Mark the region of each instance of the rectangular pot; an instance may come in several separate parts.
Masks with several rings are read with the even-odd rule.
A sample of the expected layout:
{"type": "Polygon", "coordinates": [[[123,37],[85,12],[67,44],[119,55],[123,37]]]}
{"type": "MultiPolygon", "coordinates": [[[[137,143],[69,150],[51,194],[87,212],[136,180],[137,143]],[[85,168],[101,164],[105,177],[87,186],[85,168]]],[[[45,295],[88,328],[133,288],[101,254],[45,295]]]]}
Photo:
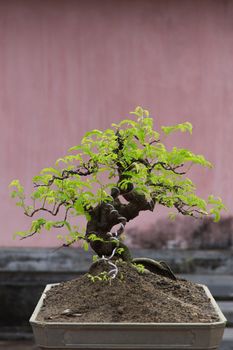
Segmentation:
{"type": "Polygon", "coordinates": [[[41,322],[36,319],[45,298],[45,293],[54,285],[47,285],[31,317],[30,321],[33,331],[36,343],[41,349],[82,349],[89,350],[93,349],[114,350],[124,349],[139,350],[149,349],[172,350],[192,349],[199,350],[218,349],[221,340],[223,335],[226,319],[222,313],[207,287],[202,285],[206,293],[217,313],[220,321],[208,323],[77,323],[41,322]]]}

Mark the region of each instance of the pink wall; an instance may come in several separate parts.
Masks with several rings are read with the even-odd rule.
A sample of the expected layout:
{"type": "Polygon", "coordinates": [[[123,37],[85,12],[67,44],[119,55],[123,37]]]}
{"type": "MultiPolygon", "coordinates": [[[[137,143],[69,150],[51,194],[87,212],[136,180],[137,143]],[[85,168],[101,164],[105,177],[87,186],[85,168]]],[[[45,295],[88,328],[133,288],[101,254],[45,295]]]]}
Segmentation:
{"type": "MultiPolygon", "coordinates": [[[[211,172],[201,170],[194,175],[200,189],[199,194],[215,193],[221,196],[232,214],[233,181],[232,142],[233,128],[233,1],[191,0],[129,0],[119,1],[115,0],[43,1],[1,0],[0,5],[0,140],[1,183],[0,240],[1,246],[26,245],[50,246],[57,245],[54,232],[23,241],[12,241],[13,231],[27,229],[28,221],[10,199],[7,186],[12,179],[19,177],[29,190],[31,177],[44,167],[50,165],[71,146],[78,143],[84,132],[94,128],[108,128],[111,121],[118,121],[137,105],[142,105],[153,111],[156,124],[167,125],[188,120],[195,126],[192,140],[182,136],[182,146],[192,147],[196,153],[204,153],[216,166],[211,172]]],[[[156,219],[155,213],[138,218],[136,224],[144,224],[156,219]]],[[[175,140],[181,145],[180,136],[175,140]]]]}

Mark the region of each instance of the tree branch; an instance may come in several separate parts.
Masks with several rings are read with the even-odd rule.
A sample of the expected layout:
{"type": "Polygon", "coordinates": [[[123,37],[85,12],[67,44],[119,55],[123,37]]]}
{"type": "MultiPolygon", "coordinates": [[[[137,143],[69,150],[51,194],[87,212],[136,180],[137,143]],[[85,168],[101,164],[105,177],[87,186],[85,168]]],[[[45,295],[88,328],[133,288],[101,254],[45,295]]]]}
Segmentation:
{"type": "Polygon", "coordinates": [[[205,212],[201,210],[199,210],[195,208],[196,206],[194,205],[190,206],[186,203],[180,200],[178,202],[174,203],[174,207],[183,215],[186,215],[191,216],[197,218],[199,217],[197,216],[195,216],[194,213],[198,213],[198,214],[207,216],[208,214],[205,212]],[[189,208],[185,208],[186,205],[189,208]],[[194,209],[191,209],[192,208],[194,209]]]}
{"type": "MultiPolygon", "coordinates": [[[[67,207],[69,208],[66,208],[65,217],[64,215],[63,223],[55,225],[52,226],[55,228],[61,228],[65,226],[65,223],[64,223],[67,219],[68,215],[68,211],[72,208],[71,207],[67,207]]],[[[37,229],[32,232],[31,232],[25,236],[21,237],[21,240],[25,239],[29,237],[31,237],[37,233],[38,233],[38,230],[42,228],[45,224],[44,222],[43,225],[42,225],[37,229]]],[[[40,210],[44,210],[44,208],[40,208],[39,210],[42,209],[40,210]]],[[[38,210],[36,211],[34,212],[38,212],[38,210]]],[[[53,214],[51,215],[55,215],[57,214],[53,214]]],[[[48,211],[47,209],[46,211],[48,211]]]]}
{"type": "Polygon", "coordinates": [[[163,169],[170,171],[171,171],[176,174],[181,175],[183,175],[187,173],[185,172],[177,172],[176,169],[177,169],[184,166],[184,164],[181,164],[177,166],[172,167],[172,166],[163,162],[157,161],[159,162],[157,162],[152,165],[151,164],[150,173],[157,165],[161,165],[163,169]]]}
{"type": "Polygon", "coordinates": [[[91,164],[91,160],[86,164],[84,164],[75,170],[69,170],[65,169],[60,176],[53,175],[51,179],[49,180],[47,184],[40,184],[34,183],[34,187],[42,187],[44,186],[49,187],[53,184],[55,180],[60,180],[62,181],[69,178],[70,177],[76,175],[83,176],[87,176],[92,174],[96,172],[98,168],[97,164],[95,162],[92,166],[91,164]],[[84,171],[82,170],[83,168],[84,170],[84,171]]]}
{"type": "Polygon", "coordinates": [[[35,209],[32,213],[29,214],[28,212],[24,212],[25,215],[29,217],[33,217],[37,212],[44,211],[49,213],[54,216],[56,216],[58,213],[61,206],[65,204],[69,204],[65,201],[60,202],[57,206],[56,211],[54,206],[53,210],[52,211],[43,207],[43,206],[40,208],[35,209]]]}

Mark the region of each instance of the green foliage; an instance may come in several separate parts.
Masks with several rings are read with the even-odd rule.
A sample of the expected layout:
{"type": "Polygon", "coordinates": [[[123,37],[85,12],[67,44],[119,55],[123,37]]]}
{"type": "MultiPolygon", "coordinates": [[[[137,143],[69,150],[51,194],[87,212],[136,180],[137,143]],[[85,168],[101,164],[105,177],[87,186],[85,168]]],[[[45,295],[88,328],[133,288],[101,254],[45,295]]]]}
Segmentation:
{"type": "Polygon", "coordinates": [[[139,264],[135,263],[132,265],[135,266],[135,267],[140,274],[143,274],[145,272],[145,268],[143,264],[139,264]]]}
{"type": "Polygon", "coordinates": [[[98,261],[99,259],[98,255],[93,255],[92,259],[93,263],[98,261]]]}
{"type": "Polygon", "coordinates": [[[173,132],[176,131],[186,132],[187,130],[191,135],[192,133],[192,124],[188,122],[185,122],[185,123],[174,125],[176,126],[166,126],[168,127],[162,126],[161,128],[166,135],[168,135],[173,132]]]}
{"type": "Polygon", "coordinates": [[[109,275],[106,271],[105,271],[101,272],[101,273],[97,275],[87,274],[87,277],[94,283],[98,281],[104,282],[112,280],[111,279],[109,275]]]}
{"type": "Polygon", "coordinates": [[[117,251],[117,252],[120,256],[125,250],[124,248],[118,248],[117,251]]]}
{"type": "Polygon", "coordinates": [[[218,222],[220,219],[220,214],[222,210],[226,210],[226,208],[224,204],[222,202],[221,198],[216,198],[212,195],[211,194],[208,198],[208,204],[211,204],[212,206],[212,207],[209,212],[213,215],[214,221],[214,222],[218,222]]]}
{"type": "Polygon", "coordinates": [[[13,180],[9,185],[9,187],[13,187],[14,189],[11,193],[11,197],[17,199],[16,205],[21,207],[25,208],[25,198],[24,189],[22,185],[20,184],[19,180],[15,179],[17,180],[13,180]]]}
{"type": "MultiPolygon", "coordinates": [[[[170,208],[174,208],[183,215],[198,216],[211,215],[215,221],[219,221],[221,211],[225,208],[220,198],[209,197],[207,201],[197,196],[195,186],[186,174],[194,163],[206,167],[211,167],[211,163],[201,155],[197,155],[186,149],[174,147],[169,151],[160,140],[160,133],[153,128],[154,121],[148,111],[139,106],[131,113],[134,119],[126,119],[117,124],[112,124],[112,128],[102,131],[96,129],[85,134],[80,144],[69,149],[69,154],[57,160],[54,166],[42,169],[40,173],[33,178],[34,188],[31,194],[32,204],[26,206],[24,189],[18,180],[13,180],[10,185],[13,189],[11,195],[16,201],[16,205],[21,206],[26,214],[30,217],[37,213],[46,212],[54,216],[58,215],[61,207],[65,212],[65,218],[53,221],[42,218],[34,219],[28,231],[17,233],[22,237],[30,236],[36,233],[40,233],[42,229],[49,231],[53,228],[65,228],[69,235],[58,234],[67,243],[84,239],[83,249],[88,250],[88,244],[85,239],[85,235],[72,222],[71,217],[84,216],[88,222],[91,217],[91,210],[102,203],[111,203],[114,199],[110,196],[112,187],[118,187],[124,192],[133,183],[134,191],[145,196],[147,200],[170,208]],[[122,171],[119,179],[119,167],[122,171]]],[[[192,133],[192,125],[188,122],[172,126],[162,126],[162,132],[168,135],[175,131],[187,132],[192,133]]],[[[88,238],[92,240],[101,239],[93,234],[88,238]]],[[[170,214],[174,219],[174,213],[170,214]]]]}

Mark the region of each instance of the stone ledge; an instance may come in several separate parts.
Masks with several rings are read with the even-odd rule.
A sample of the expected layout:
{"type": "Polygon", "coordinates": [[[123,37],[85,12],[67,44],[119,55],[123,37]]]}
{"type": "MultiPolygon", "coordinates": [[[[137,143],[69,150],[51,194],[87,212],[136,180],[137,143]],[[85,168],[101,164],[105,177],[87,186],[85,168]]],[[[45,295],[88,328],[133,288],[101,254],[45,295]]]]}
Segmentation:
{"type": "Polygon", "coordinates": [[[233,328],[226,328],[224,332],[223,340],[220,346],[219,350],[233,350],[233,328]]]}
{"type": "Polygon", "coordinates": [[[233,276],[231,275],[215,275],[187,274],[181,274],[180,276],[195,283],[199,283],[202,284],[207,285],[213,295],[216,299],[217,300],[226,300],[230,301],[233,300],[233,276]]]}
{"type": "MultiPolygon", "coordinates": [[[[69,272],[82,273],[86,271],[92,262],[92,252],[85,252],[79,248],[64,248],[57,250],[50,248],[0,248],[0,272],[6,271],[11,272],[30,271],[45,272],[49,271],[60,272],[69,272]]],[[[168,262],[176,273],[181,273],[216,274],[233,274],[233,250],[161,250],[159,251],[147,249],[131,249],[133,257],[147,257],[168,262]]]]}
{"type": "Polygon", "coordinates": [[[233,302],[227,301],[219,301],[218,304],[223,313],[227,319],[228,323],[232,328],[233,326],[233,302]]]}

